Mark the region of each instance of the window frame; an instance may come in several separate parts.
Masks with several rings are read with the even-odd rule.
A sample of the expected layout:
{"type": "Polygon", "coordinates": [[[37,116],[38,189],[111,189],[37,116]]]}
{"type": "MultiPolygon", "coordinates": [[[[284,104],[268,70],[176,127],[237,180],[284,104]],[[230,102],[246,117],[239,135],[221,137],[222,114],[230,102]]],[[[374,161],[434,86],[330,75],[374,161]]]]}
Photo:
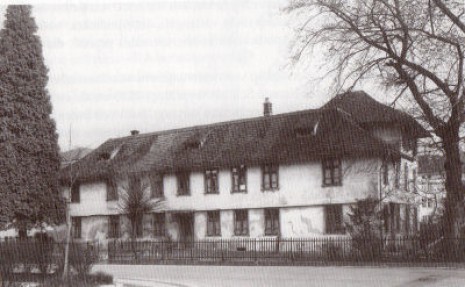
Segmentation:
{"type": "Polygon", "coordinates": [[[279,164],[268,163],[263,165],[262,166],[262,191],[270,191],[279,190],[279,164]],[[276,179],[276,181],[273,181],[273,175],[276,179]]]}
{"type": "Polygon", "coordinates": [[[265,224],[265,228],[264,232],[265,236],[279,236],[280,234],[280,212],[279,208],[265,208],[264,211],[265,224]]]}
{"type": "Polygon", "coordinates": [[[207,211],[207,224],[206,233],[208,237],[222,236],[221,235],[221,214],[219,210],[210,210],[212,211],[207,211]]]}
{"type": "Polygon", "coordinates": [[[158,237],[164,237],[166,234],[166,214],[163,212],[159,213],[153,213],[152,218],[152,224],[153,232],[153,236],[158,237]]]}
{"type": "Polygon", "coordinates": [[[76,182],[72,184],[70,188],[70,199],[71,203],[80,203],[80,183],[78,182],[76,182]]]}
{"type": "Polygon", "coordinates": [[[205,194],[219,194],[219,169],[208,169],[204,171],[204,182],[205,194]]]}
{"type": "Polygon", "coordinates": [[[109,215],[108,218],[108,231],[107,236],[109,239],[113,239],[120,238],[121,236],[121,219],[119,215],[109,215]]]}
{"type": "Polygon", "coordinates": [[[177,193],[176,191],[177,196],[189,196],[190,194],[190,173],[188,172],[180,172],[176,173],[177,189],[177,193]],[[181,184],[184,180],[185,182],[185,189],[182,189],[181,187],[182,185],[181,184]]]}
{"type": "Polygon", "coordinates": [[[120,198],[119,197],[117,186],[114,180],[112,179],[107,179],[106,182],[106,201],[116,201],[120,198]]]}
{"type": "Polygon", "coordinates": [[[322,186],[324,187],[337,186],[342,186],[343,179],[342,172],[342,160],[338,157],[336,158],[330,158],[324,159],[322,160],[323,182],[322,186]],[[329,171],[329,177],[328,175],[327,171],[328,173],[329,171]]]}
{"type": "Polygon", "coordinates": [[[155,173],[157,174],[152,174],[150,177],[150,198],[163,198],[164,196],[164,175],[159,173],[155,173]]]}
{"type": "Polygon", "coordinates": [[[344,225],[343,204],[334,204],[332,205],[325,205],[324,209],[325,217],[325,234],[342,235],[346,234],[346,231],[344,225]],[[331,221],[334,220],[334,222],[331,221]]]}
{"type": "Polygon", "coordinates": [[[237,236],[249,236],[249,219],[248,210],[246,209],[238,209],[234,211],[234,235],[237,236]]]}
{"type": "Polygon", "coordinates": [[[247,168],[245,165],[241,165],[236,167],[231,168],[231,177],[232,187],[231,192],[234,193],[247,193],[247,168]],[[235,178],[237,175],[237,185],[235,178]],[[241,183],[241,178],[243,183],[242,185],[241,183]],[[241,186],[245,187],[241,189],[241,186]]]}
{"type": "Polygon", "coordinates": [[[75,239],[81,239],[82,237],[82,218],[78,216],[76,217],[71,217],[71,230],[72,238],[75,239]]]}

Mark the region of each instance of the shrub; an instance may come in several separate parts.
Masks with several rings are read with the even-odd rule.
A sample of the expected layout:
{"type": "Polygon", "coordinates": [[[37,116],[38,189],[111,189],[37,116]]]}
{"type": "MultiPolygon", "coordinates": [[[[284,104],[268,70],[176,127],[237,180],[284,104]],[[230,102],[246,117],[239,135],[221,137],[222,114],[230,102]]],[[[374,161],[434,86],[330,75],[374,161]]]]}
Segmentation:
{"type": "Polygon", "coordinates": [[[94,250],[92,245],[84,244],[71,244],[69,251],[69,263],[72,268],[76,271],[79,276],[84,277],[89,273],[92,267],[95,263],[97,259],[97,255],[94,250]]]}
{"type": "Polygon", "coordinates": [[[102,272],[95,272],[97,273],[88,274],[87,277],[87,282],[100,285],[105,284],[113,284],[113,276],[109,274],[102,272]]]}
{"type": "Polygon", "coordinates": [[[379,201],[371,198],[361,200],[358,200],[356,205],[351,206],[351,212],[349,216],[350,221],[346,225],[352,239],[352,249],[356,256],[363,260],[373,260],[381,258],[383,248],[382,231],[382,227],[378,209],[379,201]]]}

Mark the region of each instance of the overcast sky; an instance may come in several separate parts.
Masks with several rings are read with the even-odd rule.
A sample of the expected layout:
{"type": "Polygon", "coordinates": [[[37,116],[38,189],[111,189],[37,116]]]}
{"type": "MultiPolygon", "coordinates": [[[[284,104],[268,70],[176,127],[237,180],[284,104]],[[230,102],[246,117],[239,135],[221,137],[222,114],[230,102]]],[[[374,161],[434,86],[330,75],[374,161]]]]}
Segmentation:
{"type": "MultiPolygon", "coordinates": [[[[142,133],[262,115],[262,104],[266,96],[273,102],[273,113],[280,113],[318,107],[334,95],[323,91],[310,79],[315,78],[316,70],[290,67],[290,45],[293,38],[293,21],[279,9],[286,5],[286,0],[247,1],[150,1],[115,4],[105,3],[95,4],[91,1],[70,1],[66,4],[46,3],[35,3],[33,10],[43,45],[45,62],[49,69],[49,87],[61,150],[69,149],[70,129],[73,148],[77,146],[95,148],[109,138],[129,135],[129,130],[136,129],[142,133]]],[[[1,6],[2,15],[6,6],[1,6]]]]}

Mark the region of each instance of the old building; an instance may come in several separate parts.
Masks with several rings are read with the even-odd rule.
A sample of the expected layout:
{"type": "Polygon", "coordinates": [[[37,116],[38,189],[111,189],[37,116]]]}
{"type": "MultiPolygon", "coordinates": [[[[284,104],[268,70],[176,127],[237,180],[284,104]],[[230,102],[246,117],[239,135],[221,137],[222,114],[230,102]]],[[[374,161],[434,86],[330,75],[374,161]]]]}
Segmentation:
{"type": "Polygon", "coordinates": [[[197,240],[207,238],[307,237],[340,235],[345,233],[344,224],[350,205],[363,198],[381,198],[385,207],[385,228],[392,235],[415,231],[417,220],[416,209],[410,206],[414,187],[409,186],[416,176],[416,140],[427,135],[426,131],[410,116],[376,101],[364,92],[351,92],[336,96],[321,108],[276,115],[272,115],[270,101],[264,103],[264,115],[259,117],[145,134],[132,131],[129,137],[110,139],[73,165],[73,176],[65,167],[61,178],[67,195],[71,197],[70,211],[72,216],[74,237],[86,240],[105,240],[109,238],[128,238],[130,230],[128,220],[119,207],[120,193],[135,186],[147,186],[147,196],[163,199],[163,209],[144,216],[136,236],[143,238],[157,238],[166,236],[174,240],[197,240]]]}

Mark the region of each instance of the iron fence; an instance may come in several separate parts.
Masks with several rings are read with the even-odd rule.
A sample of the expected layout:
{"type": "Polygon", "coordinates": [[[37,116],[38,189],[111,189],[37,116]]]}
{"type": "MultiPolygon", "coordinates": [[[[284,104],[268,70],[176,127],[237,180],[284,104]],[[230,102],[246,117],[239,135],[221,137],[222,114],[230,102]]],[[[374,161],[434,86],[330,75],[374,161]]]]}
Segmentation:
{"type": "MultiPolygon", "coordinates": [[[[249,264],[274,265],[313,264],[326,264],[330,265],[345,264],[383,264],[388,262],[403,263],[428,262],[432,263],[465,262],[465,238],[440,239],[410,238],[403,237],[392,239],[354,239],[347,237],[325,237],[323,238],[234,238],[230,239],[212,238],[203,240],[182,242],[166,240],[146,241],[112,240],[105,242],[73,242],[70,246],[70,260],[70,264],[82,264],[78,261],[97,263],[136,264],[249,264]]],[[[0,267],[2,272],[17,272],[14,268],[18,269],[61,269],[63,265],[65,244],[63,243],[32,241],[9,241],[0,243],[0,267]]]]}
{"type": "Polygon", "coordinates": [[[250,238],[222,239],[212,239],[189,242],[155,241],[146,242],[134,241],[111,241],[106,247],[108,263],[131,263],[167,264],[179,262],[195,263],[232,264],[287,264],[310,263],[327,263],[334,264],[338,262],[377,262],[381,263],[390,262],[465,262],[465,239],[461,238],[450,239],[426,240],[418,238],[408,238],[356,240],[346,237],[328,238],[266,238],[254,239],[250,238]]]}

